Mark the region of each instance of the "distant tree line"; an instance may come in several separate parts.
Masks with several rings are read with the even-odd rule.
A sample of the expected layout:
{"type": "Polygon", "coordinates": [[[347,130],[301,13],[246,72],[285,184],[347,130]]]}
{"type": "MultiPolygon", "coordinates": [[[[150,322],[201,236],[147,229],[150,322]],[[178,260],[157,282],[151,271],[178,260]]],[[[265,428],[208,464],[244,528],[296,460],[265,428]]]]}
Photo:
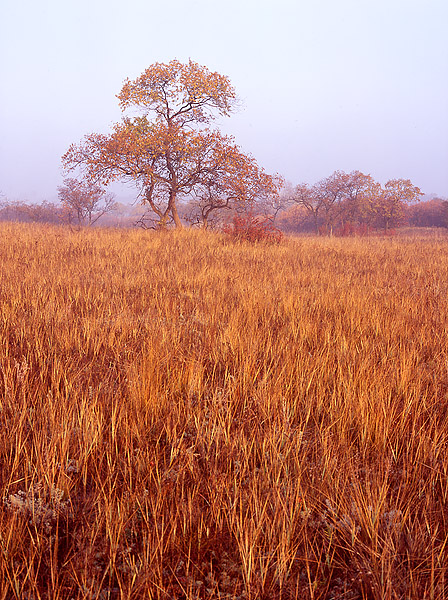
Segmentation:
{"type": "Polygon", "coordinates": [[[346,173],[342,171],[337,171],[313,185],[301,184],[290,190],[284,194],[284,208],[278,216],[277,223],[284,231],[309,232],[324,234],[336,233],[341,235],[364,234],[376,230],[389,232],[403,225],[422,227],[448,227],[448,201],[440,198],[433,198],[427,201],[421,201],[422,192],[407,179],[390,179],[383,187],[370,176],[357,171],[346,173]]]}
{"type": "Polygon", "coordinates": [[[412,205],[406,208],[405,215],[405,223],[410,226],[419,227],[443,227],[448,228],[448,200],[435,197],[416,205],[412,205]]]}
{"type": "Polygon", "coordinates": [[[0,220],[26,222],[31,222],[74,225],[78,226],[95,224],[99,219],[108,213],[115,211],[117,207],[113,194],[106,192],[103,188],[85,181],[79,181],[75,179],[65,179],[63,185],[58,188],[58,193],[60,204],[44,201],[40,203],[32,203],[21,201],[9,201],[4,198],[0,202],[0,220]]]}
{"type": "MultiPolygon", "coordinates": [[[[331,233],[339,235],[365,234],[375,230],[392,230],[401,226],[448,228],[448,200],[437,197],[410,203],[398,196],[390,197],[364,196],[366,189],[347,187],[345,195],[338,187],[337,180],[345,180],[353,183],[367,180],[351,174],[345,178],[339,173],[323,181],[332,185],[332,195],[327,197],[321,192],[326,187],[322,183],[313,191],[313,186],[302,185],[286,189],[277,197],[250,204],[250,216],[259,215],[285,233],[331,233]]],[[[129,206],[116,204],[110,195],[104,203],[102,195],[89,195],[85,188],[75,185],[71,180],[65,180],[59,191],[60,203],[44,201],[40,203],[21,201],[10,201],[3,197],[0,201],[0,221],[7,221],[78,225],[101,224],[127,226],[140,225],[147,217],[134,208],[129,216],[129,206]]],[[[238,214],[238,210],[227,207],[215,212],[213,217],[204,222],[195,200],[179,205],[179,213],[183,221],[191,226],[222,228],[238,214]]]]}
{"type": "MultiPolygon", "coordinates": [[[[436,197],[428,200],[423,200],[417,205],[404,206],[400,220],[388,231],[392,232],[400,227],[448,228],[448,200],[436,197]]],[[[296,204],[282,211],[276,219],[276,226],[286,233],[312,233],[316,232],[314,220],[304,208],[296,204]]],[[[367,234],[373,231],[385,231],[379,221],[368,224],[358,224],[348,221],[343,224],[342,220],[333,225],[332,232],[338,235],[367,234]]],[[[317,230],[321,234],[325,233],[325,227],[322,222],[317,230]]]]}
{"type": "Polygon", "coordinates": [[[296,220],[310,224],[316,233],[332,233],[337,231],[347,234],[358,231],[367,231],[368,229],[381,228],[387,231],[398,226],[403,223],[406,205],[419,202],[422,195],[420,189],[412,184],[410,180],[396,179],[388,181],[383,187],[370,176],[357,171],[346,173],[342,171],[337,171],[328,177],[312,185],[306,184],[301,184],[295,187],[288,200],[299,209],[296,212],[296,220]]]}
{"type": "Polygon", "coordinates": [[[22,201],[11,201],[4,199],[0,204],[0,220],[5,221],[27,222],[42,223],[60,224],[64,222],[64,217],[63,208],[55,203],[44,201],[40,203],[34,203],[22,201]]]}

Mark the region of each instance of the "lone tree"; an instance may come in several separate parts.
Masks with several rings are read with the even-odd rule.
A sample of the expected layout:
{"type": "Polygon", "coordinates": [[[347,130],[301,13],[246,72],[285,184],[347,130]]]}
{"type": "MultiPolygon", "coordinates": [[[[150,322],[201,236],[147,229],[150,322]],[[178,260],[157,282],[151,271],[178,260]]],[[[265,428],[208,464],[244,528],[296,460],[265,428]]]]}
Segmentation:
{"type": "Polygon", "coordinates": [[[68,171],[81,167],[90,181],[106,185],[115,180],[133,181],[139,187],[142,200],[154,214],[157,224],[162,227],[173,221],[177,228],[183,227],[178,210],[178,200],[197,200],[206,224],[211,212],[239,204],[254,203],[257,199],[278,193],[278,181],[264,172],[252,157],[245,155],[230,137],[208,127],[216,115],[229,115],[236,101],[235,91],[227,78],[191,61],[185,65],[175,59],[167,64],[155,63],[134,81],[126,80],[118,97],[121,109],[134,111],[134,116],[128,116],[114,126],[110,135],[93,134],[86,136],[81,144],[71,146],[61,160],[68,171]]]}

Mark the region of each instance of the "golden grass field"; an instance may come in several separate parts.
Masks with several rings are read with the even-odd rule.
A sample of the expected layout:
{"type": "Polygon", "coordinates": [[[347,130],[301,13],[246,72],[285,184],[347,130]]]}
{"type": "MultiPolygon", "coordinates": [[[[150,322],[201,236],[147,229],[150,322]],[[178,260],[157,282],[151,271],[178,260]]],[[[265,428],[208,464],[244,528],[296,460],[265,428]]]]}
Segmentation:
{"type": "Polygon", "coordinates": [[[121,230],[81,230],[0,223],[0,488],[0,600],[211,599],[448,599],[448,235],[356,239],[316,238],[285,239],[279,246],[236,244],[220,235],[189,231],[169,233],[121,230]]]}

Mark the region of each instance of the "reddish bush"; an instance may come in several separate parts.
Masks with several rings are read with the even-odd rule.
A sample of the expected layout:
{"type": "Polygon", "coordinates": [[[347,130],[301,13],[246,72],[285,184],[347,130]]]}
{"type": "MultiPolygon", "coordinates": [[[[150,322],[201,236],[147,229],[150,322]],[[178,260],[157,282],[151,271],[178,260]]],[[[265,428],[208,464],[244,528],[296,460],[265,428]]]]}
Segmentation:
{"type": "Polygon", "coordinates": [[[365,223],[358,224],[349,222],[347,222],[342,225],[336,229],[335,234],[342,237],[351,236],[359,236],[364,237],[372,234],[372,227],[365,223]]]}
{"type": "Polygon", "coordinates": [[[267,216],[257,215],[250,212],[243,214],[234,216],[231,223],[224,225],[223,232],[235,240],[253,242],[280,243],[283,237],[283,233],[274,225],[271,218],[267,216]]]}

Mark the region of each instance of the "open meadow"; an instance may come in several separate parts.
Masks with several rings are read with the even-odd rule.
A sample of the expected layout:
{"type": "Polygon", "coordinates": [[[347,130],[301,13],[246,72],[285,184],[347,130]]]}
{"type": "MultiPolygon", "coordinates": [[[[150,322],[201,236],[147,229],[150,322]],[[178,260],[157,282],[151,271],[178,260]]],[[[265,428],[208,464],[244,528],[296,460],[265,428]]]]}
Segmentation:
{"type": "Polygon", "coordinates": [[[0,223],[0,600],[274,599],[337,600],[448,599],[448,235],[356,238],[286,238],[278,245],[236,243],[222,235],[196,231],[164,232],[65,228],[0,223]]]}

